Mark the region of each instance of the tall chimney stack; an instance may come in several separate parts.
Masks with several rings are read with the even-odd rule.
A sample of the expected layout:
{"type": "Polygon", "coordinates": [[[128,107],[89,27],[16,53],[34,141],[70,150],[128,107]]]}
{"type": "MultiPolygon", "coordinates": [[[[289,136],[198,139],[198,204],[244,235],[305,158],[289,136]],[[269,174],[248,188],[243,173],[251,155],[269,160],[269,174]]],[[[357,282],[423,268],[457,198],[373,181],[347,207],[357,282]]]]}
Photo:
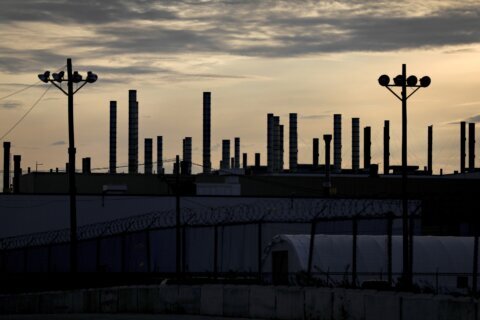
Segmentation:
{"type": "Polygon", "coordinates": [[[248,157],[247,153],[243,153],[242,156],[243,156],[243,160],[242,167],[243,169],[247,169],[248,165],[248,157]]]}
{"type": "Polygon", "coordinates": [[[10,151],[11,143],[9,142],[5,142],[3,143],[4,153],[4,159],[3,180],[3,193],[9,193],[10,191],[10,151]]]}
{"type": "Polygon", "coordinates": [[[136,90],[129,90],[129,152],[128,165],[129,173],[138,173],[138,107],[137,94],[136,90]]]}
{"type": "Polygon", "coordinates": [[[284,125],[279,125],[279,132],[280,136],[279,141],[280,142],[279,149],[280,150],[279,157],[279,172],[283,172],[284,168],[284,125]]]}
{"type": "Polygon", "coordinates": [[[475,169],[475,123],[469,123],[469,136],[468,140],[469,150],[469,171],[474,173],[475,169]]]}
{"type": "Polygon", "coordinates": [[[85,157],[87,158],[82,158],[82,173],[85,174],[90,174],[91,172],[91,158],[89,157],[85,157]]]}
{"type": "Polygon", "coordinates": [[[368,169],[370,168],[371,160],[371,129],[368,125],[367,127],[364,127],[364,169],[368,169]]]}
{"type": "Polygon", "coordinates": [[[268,172],[273,172],[274,168],[274,114],[272,113],[268,113],[267,116],[267,166],[268,172]]]}
{"type": "Polygon", "coordinates": [[[255,153],[255,167],[257,167],[257,168],[261,166],[261,154],[259,153],[255,153]]]}
{"type": "Polygon", "coordinates": [[[210,173],[211,171],[211,92],[203,92],[203,173],[210,173]]]}
{"type": "Polygon", "coordinates": [[[21,163],[21,155],[15,155],[13,156],[14,164],[14,169],[13,188],[13,192],[17,194],[18,193],[20,193],[20,178],[22,174],[21,163]]]}
{"type": "Polygon", "coordinates": [[[157,174],[162,174],[164,173],[163,162],[163,136],[157,136],[157,174]]]}
{"type": "Polygon", "coordinates": [[[290,172],[296,172],[297,168],[298,160],[298,143],[297,120],[297,113],[290,113],[289,116],[289,168],[290,172]]]}
{"type": "Polygon", "coordinates": [[[352,168],[354,172],[358,172],[360,165],[360,150],[359,152],[360,146],[360,119],[358,118],[352,118],[352,168]]]}
{"type": "Polygon", "coordinates": [[[273,119],[273,168],[273,172],[278,172],[280,169],[280,156],[281,152],[280,147],[280,139],[281,135],[280,130],[280,117],[278,116],[274,116],[273,119]]]}
{"type": "Polygon", "coordinates": [[[113,174],[116,173],[117,159],[116,160],[117,152],[117,101],[110,101],[110,137],[109,168],[109,173],[113,174]]]}
{"type": "Polygon", "coordinates": [[[313,138],[313,152],[312,157],[313,155],[312,163],[314,168],[317,169],[319,164],[319,139],[317,138],[313,138]]]}
{"type": "Polygon", "coordinates": [[[153,150],[153,140],[150,138],[145,138],[144,143],[144,173],[150,175],[154,172],[152,172],[153,168],[152,163],[153,153],[152,148],[153,150]]]}
{"type": "Polygon", "coordinates": [[[235,137],[234,140],[234,167],[235,169],[239,169],[240,167],[240,139],[239,137],[235,137]]]}
{"type": "Polygon", "coordinates": [[[324,187],[326,191],[325,192],[328,196],[330,193],[330,188],[331,184],[330,179],[330,146],[332,138],[332,135],[325,135],[323,136],[325,143],[325,183],[324,187]]]}
{"type": "Polygon", "coordinates": [[[333,135],[334,143],[334,171],[336,172],[340,172],[342,167],[342,139],[341,114],[334,114],[334,137],[333,135]]]}
{"type": "Polygon", "coordinates": [[[221,169],[229,169],[230,165],[230,140],[226,139],[224,140],[222,140],[222,152],[221,169]]]}
{"type": "Polygon", "coordinates": [[[467,122],[463,121],[460,124],[460,132],[461,130],[460,139],[460,173],[465,173],[465,169],[466,149],[466,123],[467,122]]]}
{"type": "Polygon", "coordinates": [[[390,138],[390,131],[389,120],[385,120],[384,123],[384,134],[383,138],[384,148],[384,168],[383,173],[385,174],[389,174],[390,168],[389,160],[390,158],[390,142],[389,144],[390,138]]]}
{"type": "Polygon", "coordinates": [[[191,175],[192,169],[192,137],[185,137],[183,140],[183,161],[185,166],[186,172],[184,172],[185,174],[190,175],[191,175]]]}
{"type": "Polygon", "coordinates": [[[431,126],[428,126],[428,145],[427,164],[427,173],[430,175],[432,175],[433,171],[433,162],[432,160],[433,156],[432,150],[433,152],[433,125],[429,125],[431,126]]]}

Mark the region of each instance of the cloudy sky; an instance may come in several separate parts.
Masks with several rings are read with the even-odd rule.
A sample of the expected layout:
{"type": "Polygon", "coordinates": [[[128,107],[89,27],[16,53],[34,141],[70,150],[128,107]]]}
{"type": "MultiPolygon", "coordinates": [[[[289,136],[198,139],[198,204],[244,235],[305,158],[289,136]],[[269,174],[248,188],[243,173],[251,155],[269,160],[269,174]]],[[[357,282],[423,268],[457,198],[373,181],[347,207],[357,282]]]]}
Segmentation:
{"type": "Polygon", "coordinates": [[[385,73],[392,77],[401,72],[401,64],[406,62],[408,74],[432,77],[432,85],[409,98],[409,163],[423,167],[426,163],[427,125],[434,125],[434,172],[457,170],[459,165],[459,121],[480,122],[480,5],[478,1],[400,1],[163,1],[129,0],[121,1],[3,0],[0,16],[0,138],[33,106],[32,111],[3,140],[12,142],[12,153],[23,155],[23,168],[39,166],[39,170],[65,166],[67,159],[67,98],[56,88],[38,82],[37,75],[45,70],[57,71],[65,66],[67,56],[73,59],[74,69],[84,72],[91,70],[99,74],[99,81],[82,89],[75,97],[77,159],[92,156],[92,167],[108,167],[108,109],[110,100],[118,101],[118,164],[127,164],[128,89],[138,90],[139,110],[140,163],[143,163],[143,138],[164,135],[165,158],[172,158],[181,151],[182,137],[193,136],[193,162],[201,163],[202,91],[212,91],[212,160],[214,168],[218,166],[221,140],[241,136],[243,152],[248,152],[252,162],[254,152],[262,152],[262,162],[266,161],[266,116],[269,112],[277,114],[288,129],[288,112],[299,113],[299,163],[311,163],[311,139],[332,132],[334,112],[343,114],[343,167],[349,167],[351,162],[351,117],[360,117],[361,127],[372,126],[372,162],[381,164],[383,120],[391,120],[391,151],[393,164],[400,164],[401,114],[400,102],[377,83],[378,76],[385,73]]]}

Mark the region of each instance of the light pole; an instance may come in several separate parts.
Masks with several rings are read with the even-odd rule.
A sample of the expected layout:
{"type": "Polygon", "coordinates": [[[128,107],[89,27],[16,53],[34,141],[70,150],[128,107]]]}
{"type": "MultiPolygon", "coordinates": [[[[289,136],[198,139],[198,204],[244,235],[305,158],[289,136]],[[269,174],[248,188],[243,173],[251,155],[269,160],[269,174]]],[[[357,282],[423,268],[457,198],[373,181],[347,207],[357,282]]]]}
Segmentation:
{"type": "Polygon", "coordinates": [[[73,105],[73,95],[88,83],[94,83],[98,78],[98,76],[90,71],[88,70],[86,80],[77,72],[79,71],[72,72],[72,62],[69,57],[67,60],[67,79],[64,78],[66,72],[53,73],[50,79],[50,72],[46,71],[38,76],[41,81],[52,84],[64,93],[68,98],[68,115],[69,145],[68,151],[69,159],[69,184],[70,206],[70,271],[74,274],[77,270],[77,226],[76,203],[75,165],[75,154],[76,152],[74,140],[74,128],[73,105]],[[61,86],[62,82],[67,82],[67,92],[61,86]],[[80,86],[73,91],[73,83],[81,84],[80,86]]]}
{"type": "Polygon", "coordinates": [[[407,105],[407,99],[422,87],[424,88],[429,86],[431,82],[430,77],[426,76],[423,77],[419,80],[420,84],[417,84],[418,80],[417,77],[412,75],[407,78],[406,64],[402,64],[402,74],[396,76],[393,80],[393,84],[390,84],[390,80],[389,76],[385,75],[380,76],[378,80],[379,84],[387,89],[402,102],[402,208],[403,258],[403,264],[402,279],[407,288],[411,288],[412,282],[413,256],[413,230],[409,230],[409,223],[407,185],[407,105]],[[391,87],[401,87],[401,95],[399,96],[391,87]],[[407,94],[407,87],[413,89],[413,91],[407,94]]]}

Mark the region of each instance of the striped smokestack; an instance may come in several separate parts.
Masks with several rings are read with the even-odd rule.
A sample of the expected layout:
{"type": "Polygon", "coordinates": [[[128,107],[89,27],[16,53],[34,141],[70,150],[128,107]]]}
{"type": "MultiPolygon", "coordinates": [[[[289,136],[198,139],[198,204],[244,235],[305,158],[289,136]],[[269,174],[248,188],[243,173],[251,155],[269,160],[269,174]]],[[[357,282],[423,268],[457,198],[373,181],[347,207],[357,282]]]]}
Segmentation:
{"type": "Polygon", "coordinates": [[[335,172],[339,172],[341,171],[342,163],[342,139],[341,114],[334,114],[334,137],[333,135],[334,143],[334,170],[335,172]]]}
{"type": "Polygon", "coordinates": [[[239,169],[240,167],[240,139],[239,137],[235,137],[234,140],[234,168],[239,169]]]}
{"type": "Polygon", "coordinates": [[[185,171],[184,174],[190,175],[192,171],[192,138],[190,137],[185,137],[183,140],[183,162],[185,167],[185,171]]]}
{"type": "Polygon", "coordinates": [[[268,172],[273,172],[274,162],[274,116],[272,113],[268,113],[270,114],[267,114],[267,166],[268,172]]]}
{"type": "Polygon", "coordinates": [[[211,92],[203,92],[203,173],[210,173],[211,171],[211,92]]]}
{"type": "Polygon", "coordinates": [[[389,174],[390,168],[389,160],[390,158],[390,142],[389,144],[390,138],[390,131],[389,120],[385,120],[384,123],[384,133],[383,137],[384,149],[384,168],[383,173],[385,174],[389,174]]]}
{"type": "Polygon", "coordinates": [[[110,134],[109,138],[110,142],[109,159],[109,173],[116,173],[117,161],[116,157],[117,153],[117,101],[110,101],[110,134]]]}
{"type": "Polygon", "coordinates": [[[368,126],[364,128],[364,169],[369,169],[371,164],[371,128],[368,126]]]}
{"type": "Polygon", "coordinates": [[[433,149],[433,125],[429,125],[431,126],[428,126],[428,142],[427,161],[427,171],[429,175],[432,175],[433,171],[432,151],[433,149]]]}
{"type": "Polygon", "coordinates": [[[230,140],[226,139],[224,140],[222,140],[222,152],[221,169],[229,169],[230,165],[230,140]]]}
{"type": "Polygon", "coordinates": [[[157,174],[162,174],[164,173],[163,162],[163,137],[161,136],[157,136],[157,174]]]}
{"type": "Polygon", "coordinates": [[[295,172],[297,171],[298,159],[298,142],[297,119],[297,113],[290,113],[289,116],[289,166],[290,172],[295,172]]]}
{"type": "Polygon", "coordinates": [[[354,172],[358,172],[360,165],[360,119],[358,118],[352,118],[352,168],[354,172]]]}
{"type": "Polygon", "coordinates": [[[469,158],[469,172],[474,172],[475,170],[475,123],[469,123],[469,136],[468,140],[469,150],[468,156],[469,154],[468,160],[469,158]]]}
{"type": "Polygon", "coordinates": [[[129,173],[138,173],[138,107],[137,94],[136,90],[129,90],[129,133],[128,168],[129,173]]]}
{"type": "Polygon", "coordinates": [[[4,153],[4,161],[3,182],[3,193],[9,193],[10,191],[10,151],[11,143],[9,142],[5,142],[3,143],[4,153]]]}
{"type": "Polygon", "coordinates": [[[153,173],[152,171],[153,169],[152,163],[153,153],[152,148],[153,150],[153,140],[150,138],[145,138],[144,143],[144,173],[149,175],[153,173]]]}

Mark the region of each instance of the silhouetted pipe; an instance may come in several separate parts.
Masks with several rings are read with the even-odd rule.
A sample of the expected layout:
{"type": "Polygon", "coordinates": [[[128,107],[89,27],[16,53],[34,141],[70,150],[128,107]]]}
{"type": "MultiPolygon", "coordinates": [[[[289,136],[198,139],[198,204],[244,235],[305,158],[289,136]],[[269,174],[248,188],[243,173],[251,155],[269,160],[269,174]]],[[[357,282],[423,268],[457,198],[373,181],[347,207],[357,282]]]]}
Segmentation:
{"type": "Polygon", "coordinates": [[[128,131],[129,135],[128,154],[128,173],[138,173],[138,107],[137,94],[136,90],[129,90],[129,122],[128,131]]]}
{"type": "Polygon", "coordinates": [[[110,137],[109,135],[110,141],[109,164],[109,172],[112,173],[116,173],[116,169],[117,163],[116,159],[117,147],[117,102],[115,101],[110,101],[110,137]]]}
{"type": "Polygon", "coordinates": [[[290,113],[289,116],[289,168],[290,172],[295,172],[297,168],[298,158],[298,143],[297,120],[297,113],[290,113]]]}
{"type": "Polygon", "coordinates": [[[90,174],[91,172],[91,158],[87,157],[86,158],[82,158],[82,173],[85,174],[90,174]]]}
{"type": "Polygon", "coordinates": [[[384,123],[384,168],[383,173],[385,174],[389,174],[389,169],[390,145],[389,140],[390,142],[390,131],[389,120],[385,120],[384,123]]]}
{"type": "Polygon", "coordinates": [[[465,168],[466,148],[466,122],[462,121],[460,124],[460,169],[460,173],[465,173],[465,168]]]}
{"type": "Polygon", "coordinates": [[[261,166],[261,154],[259,153],[255,153],[255,167],[257,167],[257,168],[261,166]]]}
{"type": "Polygon", "coordinates": [[[370,168],[371,160],[371,128],[368,126],[364,128],[364,169],[368,169],[370,168]]]}
{"type": "Polygon", "coordinates": [[[334,133],[333,137],[334,141],[334,150],[333,154],[334,158],[333,164],[334,162],[334,171],[336,172],[340,172],[342,167],[342,115],[340,114],[334,114],[334,133]]]}
{"type": "Polygon", "coordinates": [[[428,157],[427,155],[428,160],[427,167],[427,171],[429,175],[432,175],[433,171],[433,166],[432,168],[433,162],[432,163],[433,139],[433,125],[430,125],[428,128],[428,157]]]}
{"type": "Polygon", "coordinates": [[[274,114],[272,113],[268,113],[267,116],[267,168],[268,172],[273,172],[274,162],[274,114]]]}
{"type": "Polygon", "coordinates": [[[312,163],[314,168],[317,168],[319,164],[319,139],[317,138],[313,138],[313,152],[312,157],[313,155],[312,163]]]}
{"type": "Polygon", "coordinates": [[[162,174],[164,173],[163,162],[163,136],[157,136],[157,174],[162,174]]]}
{"type": "Polygon", "coordinates": [[[211,92],[203,92],[203,173],[210,173],[211,169],[211,92]]]}
{"type": "Polygon", "coordinates": [[[360,120],[359,118],[352,118],[352,171],[357,172],[359,168],[360,156],[360,120]]]}
{"type": "Polygon", "coordinates": [[[3,192],[5,193],[9,193],[10,191],[10,151],[11,143],[9,142],[5,142],[3,143],[4,153],[4,159],[3,180],[3,192]]]}
{"type": "Polygon", "coordinates": [[[248,157],[247,153],[243,153],[242,156],[242,165],[243,169],[246,169],[248,165],[248,157]]]}
{"type": "Polygon", "coordinates": [[[150,138],[145,138],[144,141],[144,173],[147,174],[152,174],[153,172],[153,165],[152,167],[153,159],[153,150],[152,152],[153,146],[153,140],[150,138]]]}
{"type": "Polygon", "coordinates": [[[22,173],[21,166],[21,156],[19,155],[15,155],[13,156],[14,164],[14,176],[13,181],[14,193],[20,193],[20,177],[22,173]]]}
{"type": "Polygon", "coordinates": [[[226,139],[222,140],[222,154],[221,169],[229,169],[230,165],[230,140],[226,139]]]}
{"type": "Polygon", "coordinates": [[[235,137],[234,140],[234,168],[239,169],[240,167],[240,139],[239,137],[235,137]]]}
{"type": "Polygon", "coordinates": [[[469,171],[474,173],[475,169],[475,123],[469,123],[469,136],[468,140],[469,150],[469,171]]]}

